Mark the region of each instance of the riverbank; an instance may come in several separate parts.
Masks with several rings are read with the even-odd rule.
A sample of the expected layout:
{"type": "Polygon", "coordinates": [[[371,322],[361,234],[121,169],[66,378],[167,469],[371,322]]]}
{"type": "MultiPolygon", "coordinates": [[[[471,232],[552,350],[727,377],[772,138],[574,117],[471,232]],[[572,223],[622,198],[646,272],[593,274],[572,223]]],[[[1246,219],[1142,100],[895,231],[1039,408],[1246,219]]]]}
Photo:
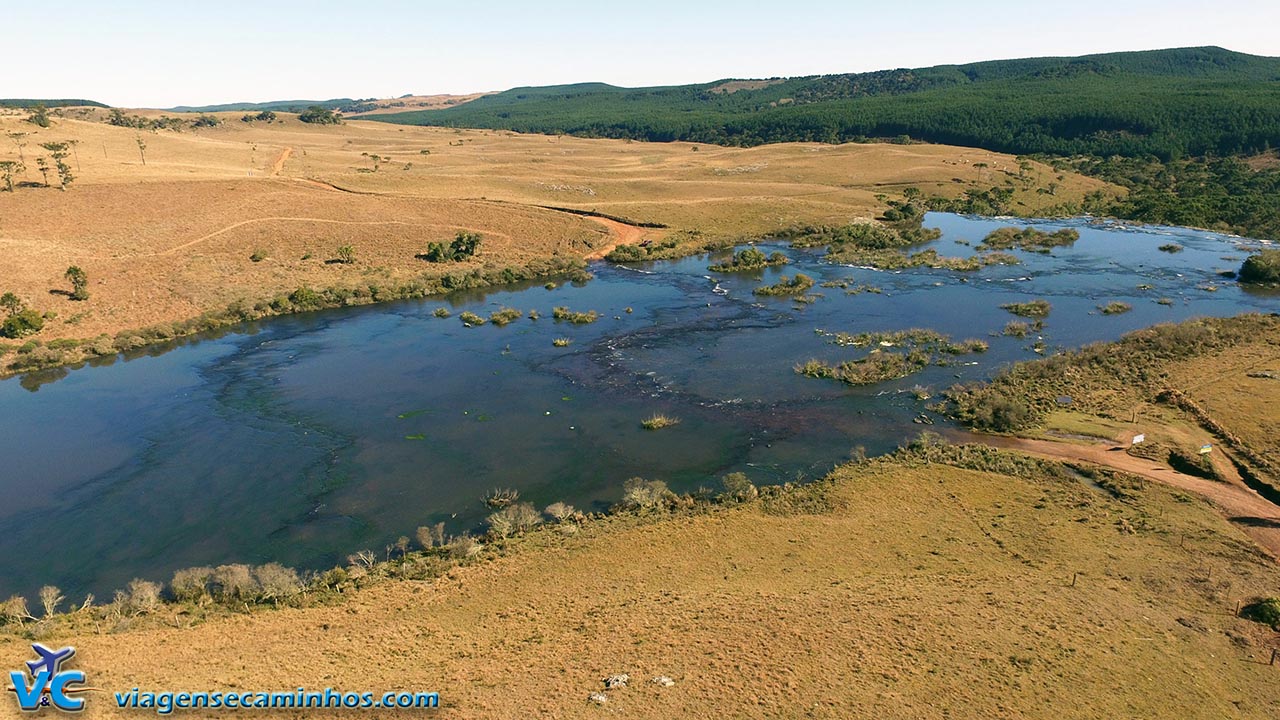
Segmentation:
{"type": "MultiPolygon", "coordinates": [[[[110,352],[105,342],[149,337],[148,328],[202,329],[231,306],[255,307],[305,288],[353,293],[426,285],[449,273],[487,272],[602,256],[615,245],[675,238],[692,248],[761,236],[779,228],[808,224],[842,224],[879,215],[887,197],[913,186],[938,195],[958,195],[971,188],[972,164],[985,162],[988,177],[1018,174],[1017,159],[983,151],[942,146],[792,144],[743,149],[396,127],[366,121],[314,128],[284,114],[274,123],[242,123],[238,114],[221,114],[222,125],[197,131],[144,133],[103,123],[104,114],[89,109],[76,118],[55,118],[51,128],[36,128],[14,113],[0,116],[0,130],[25,133],[26,173],[18,176],[14,193],[0,192],[0,276],[19,301],[42,316],[43,328],[30,336],[0,340],[0,372],[12,374],[19,349],[34,340],[47,349],[22,361],[26,368],[52,366],[110,352]],[[65,191],[46,186],[34,168],[40,142],[75,140],[74,179],[65,191]],[[462,230],[483,236],[475,260],[442,268],[420,259],[429,243],[447,241],[462,230]],[[85,272],[87,299],[75,300],[64,273],[72,265],[85,272]]],[[[1019,185],[1013,207],[1028,213],[1110,187],[1077,175],[1066,175],[1053,197],[1019,185]]],[[[2,152],[17,159],[18,146],[2,152]]]]}
{"type": "Polygon", "coordinates": [[[22,637],[0,639],[5,657],[26,658],[28,638],[77,648],[76,664],[102,692],[89,696],[86,717],[115,717],[109,692],[131,690],[371,689],[437,691],[448,717],[594,716],[607,711],[633,717],[728,716],[841,718],[856,715],[1078,717],[1114,715],[1271,718],[1280,708],[1267,658],[1275,633],[1231,614],[1237,602],[1280,586],[1280,571],[1204,505],[1162,485],[1097,473],[1091,481],[1011,454],[952,452],[932,445],[927,452],[841,468],[826,481],[724,506],[626,513],[586,522],[552,526],[499,544],[432,580],[367,579],[330,604],[220,615],[191,626],[201,612],[169,605],[103,624],[82,611],[68,623],[28,624],[22,637]],[[606,690],[603,678],[626,673],[627,686],[606,690]],[[264,665],[259,659],[282,655],[290,662],[264,665]]]}

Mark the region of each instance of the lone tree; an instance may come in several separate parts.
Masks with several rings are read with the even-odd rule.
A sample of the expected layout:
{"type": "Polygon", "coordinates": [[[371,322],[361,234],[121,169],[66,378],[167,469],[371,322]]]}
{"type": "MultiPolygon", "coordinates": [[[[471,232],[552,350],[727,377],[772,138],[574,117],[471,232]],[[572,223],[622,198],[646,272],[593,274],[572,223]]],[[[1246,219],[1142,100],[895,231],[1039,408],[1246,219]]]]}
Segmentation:
{"type": "Polygon", "coordinates": [[[145,154],[147,143],[140,134],[135,137],[135,141],[138,146],[143,166],[146,166],[146,158],[145,154]]]}
{"type": "Polygon", "coordinates": [[[18,161],[0,161],[0,178],[2,178],[7,192],[14,192],[13,175],[25,172],[25,165],[18,161]]]}
{"type": "Polygon", "coordinates": [[[80,301],[87,300],[89,296],[87,289],[87,275],[82,269],[77,266],[70,266],[65,272],[64,276],[73,285],[73,291],[70,296],[72,300],[80,301]]]}
{"type": "Polygon", "coordinates": [[[27,119],[27,121],[42,128],[46,128],[50,127],[51,122],[48,116],[47,108],[43,104],[39,104],[31,108],[31,114],[27,119]]]}

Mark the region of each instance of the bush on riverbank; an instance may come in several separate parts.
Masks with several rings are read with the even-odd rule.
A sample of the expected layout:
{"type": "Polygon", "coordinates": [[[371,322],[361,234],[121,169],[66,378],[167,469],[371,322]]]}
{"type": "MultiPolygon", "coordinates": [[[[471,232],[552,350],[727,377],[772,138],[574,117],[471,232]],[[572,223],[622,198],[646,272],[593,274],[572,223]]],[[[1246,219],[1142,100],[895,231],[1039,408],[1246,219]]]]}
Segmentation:
{"type": "Polygon", "coordinates": [[[1280,249],[1268,249],[1250,256],[1244,261],[1238,274],[1238,278],[1241,283],[1263,285],[1280,286],[1280,249]]]}

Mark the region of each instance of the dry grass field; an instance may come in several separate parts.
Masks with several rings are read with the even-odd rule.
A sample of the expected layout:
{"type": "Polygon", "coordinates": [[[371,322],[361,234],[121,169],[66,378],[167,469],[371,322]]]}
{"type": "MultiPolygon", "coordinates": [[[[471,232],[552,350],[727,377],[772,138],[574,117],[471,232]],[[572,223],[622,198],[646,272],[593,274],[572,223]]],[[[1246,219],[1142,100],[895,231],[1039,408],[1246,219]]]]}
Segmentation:
{"type": "MultiPolygon", "coordinates": [[[[544,530],[518,539],[502,558],[454,570],[435,582],[383,581],[331,606],[232,615],[184,629],[186,617],[163,609],[173,627],[98,634],[91,625],[38,638],[79,648],[76,662],[95,687],[111,690],[402,689],[439,691],[444,718],[606,717],[847,718],[1275,718],[1280,711],[1280,667],[1266,665],[1277,634],[1232,614],[1236,601],[1280,588],[1280,570],[1199,499],[1158,484],[1128,485],[1115,494],[1081,480],[1026,479],[937,465],[917,466],[889,462],[840,468],[817,502],[797,507],[766,499],[704,515],[648,518],[624,515],[586,524],[575,536],[544,530]],[[630,674],[630,686],[608,692],[604,706],[587,700],[614,673],[630,674]],[[675,680],[669,688],[651,682],[658,675],[675,680]]],[[[137,714],[113,710],[106,692],[90,696],[87,718],[137,714]]],[[[25,640],[0,639],[0,656],[25,658],[25,640]]],[[[314,717],[315,713],[275,711],[260,717],[314,717]]],[[[374,715],[325,711],[325,718],[374,715]]]]}
{"type": "MultiPolygon", "coordinates": [[[[877,194],[895,195],[911,184],[931,194],[955,195],[971,187],[991,187],[1018,169],[1015,158],[979,150],[931,145],[778,145],[747,149],[446,130],[354,121],[338,126],[310,126],[283,112],[279,123],[241,123],[241,113],[221,113],[222,126],[197,130],[149,132],[107,125],[103,110],[70,110],[45,130],[27,122],[21,113],[0,114],[0,132],[26,136],[0,138],[0,160],[26,159],[15,193],[0,192],[0,292],[13,292],[40,312],[56,314],[37,339],[85,338],[195,317],[238,300],[257,303],[304,286],[319,288],[392,284],[453,270],[416,259],[428,242],[446,240],[464,228],[485,236],[477,260],[461,267],[519,265],[533,258],[597,256],[625,231],[632,241],[679,230],[699,230],[702,238],[746,238],[800,223],[843,223],[872,217],[884,207],[877,194]],[[40,143],[76,141],[69,163],[77,179],[65,192],[44,187],[34,159],[46,154],[40,143]],[[669,228],[640,231],[540,206],[590,210],[669,228]],[[74,302],[58,291],[69,289],[62,272],[76,264],[88,274],[90,299],[74,302]],[[344,244],[355,247],[355,264],[327,263],[344,244]]],[[[1079,176],[1065,175],[1055,197],[1023,188],[1015,199],[1024,212],[1076,199],[1105,185],[1079,176]]],[[[1037,165],[1031,174],[1046,185],[1057,177],[1052,169],[1037,165]]]]}

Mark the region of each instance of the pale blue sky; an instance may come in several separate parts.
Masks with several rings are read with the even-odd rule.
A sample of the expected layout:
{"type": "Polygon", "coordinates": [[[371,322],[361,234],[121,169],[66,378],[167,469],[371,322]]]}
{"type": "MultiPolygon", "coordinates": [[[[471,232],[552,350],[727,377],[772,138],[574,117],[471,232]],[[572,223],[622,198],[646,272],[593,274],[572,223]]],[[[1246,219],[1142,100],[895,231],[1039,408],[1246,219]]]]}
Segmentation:
{"type": "Polygon", "coordinates": [[[573,0],[534,2],[406,2],[394,0],[299,1],[65,0],[17,3],[2,12],[7,65],[0,77],[0,97],[83,97],[123,106],[164,106],[281,99],[318,99],[507,89],[514,86],[599,81],[629,86],[704,82],[722,78],[810,75],[1042,55],[1072,54],[1213,44],[1253,54],[1280,55],[1280,0],[1174,0],[958,1],[852,2],[648,1],[622,4],[573,0]]]}

